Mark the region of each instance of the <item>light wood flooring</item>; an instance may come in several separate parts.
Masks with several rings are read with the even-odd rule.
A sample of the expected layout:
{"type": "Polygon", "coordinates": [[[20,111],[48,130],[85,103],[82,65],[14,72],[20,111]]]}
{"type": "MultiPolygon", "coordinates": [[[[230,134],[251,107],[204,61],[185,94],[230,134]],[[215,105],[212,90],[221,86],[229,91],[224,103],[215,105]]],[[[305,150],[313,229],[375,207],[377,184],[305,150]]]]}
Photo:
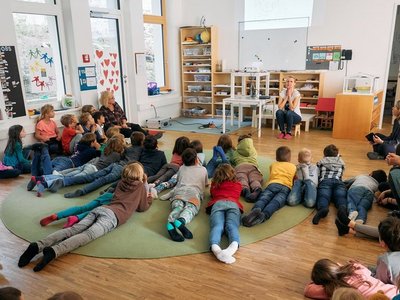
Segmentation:
{"type": "MultiPolygon", "coordinates": [[[[329,216],[316,226],[311,223],[312,215],[300,224],[281,234],[250,245],[241,247],[236,255],[236,263],[228,265],[219,262],[209,253],[178,257],[146,260],[126,259],[100,259],[71,254],[58,258],[39,273],[32,272],[32,264],[20,270],[17,266],[17,260],[28,244],[8,231],[0,221],[0,262],[4,268],[0,271],[0,286],[11,285],[21,289],[28,300],[45,299],[58,291],[73,290],[79,293],[86,299],[288,299],[303,299],[303,288],[310,279],[310,273],[313,263],[318,259],[324,257],[339,261],[356,259],[365,264],[375,264],[377,255],[383,251],[376,242],[352,237],[338,237],[334,221],[336,211],[332,206],[329,216]]],[[[346,164],[344,178],[367,173],[375,169],[390,170],[384,161],[369,161],[365,153],[371,149],[367,141],[340,140],[331,138],[332,132],[313,129],[308,133],[302,131],[300,136],[288,141],[275,139],[278,130],[274,132],[269,128],[263,128],[262,138],[254,137],[254,143],[259,155],[266,155],[275,158],[275,148],[287,144],[292,150],[292,162],[297,163],[297,152],[305,146],[313,150],[313,162],[318,161],[322,156],[322,151],[325,146],[332,143],[337,145],[346,164]]],[[[160,141],[160,149],[172,149],[175,140],[178,136],[185,135],[192,139],[201,139],[205,149],[211,149],[218,139],[218,135],[199,134],[167,131],[160,141]]],[[[0,202],[17,185],[28,182],[28,176],[15,180],[4,180],[0,182],[0,202]]],[[[369,215],[368,224],[377,225],[386,214],[386,209],[374,206],[369,215]]],[[[386,124],[384,133],[390,132],[390,124],[386,124]]],[[[41,199],[32,196],[32,205],[41,199]]],[[[239,132],[248,133],[251,129],[245,128],[239,132]]],[[[238,133],[231,135],[236,143],[238,133]]]]}

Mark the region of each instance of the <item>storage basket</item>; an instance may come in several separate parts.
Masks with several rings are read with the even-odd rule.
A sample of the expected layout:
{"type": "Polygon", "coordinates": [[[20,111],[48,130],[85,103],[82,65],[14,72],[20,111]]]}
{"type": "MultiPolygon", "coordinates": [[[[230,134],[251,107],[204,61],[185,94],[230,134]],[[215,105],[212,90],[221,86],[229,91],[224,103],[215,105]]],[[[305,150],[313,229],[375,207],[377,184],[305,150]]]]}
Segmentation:
{"type": "Polygon", "coordinates": [[[198,85],[188,85],[188,91],[191,92],[198,92],[202,90],[202,86],[198,85]]]}
{"type": "Polygon", "coordinates": [[[206,75],[202,74],[203,75],[194,75],[194,80],[197,81],[209,81],[211,80],[211,76],[210,75],[206,75]]]}

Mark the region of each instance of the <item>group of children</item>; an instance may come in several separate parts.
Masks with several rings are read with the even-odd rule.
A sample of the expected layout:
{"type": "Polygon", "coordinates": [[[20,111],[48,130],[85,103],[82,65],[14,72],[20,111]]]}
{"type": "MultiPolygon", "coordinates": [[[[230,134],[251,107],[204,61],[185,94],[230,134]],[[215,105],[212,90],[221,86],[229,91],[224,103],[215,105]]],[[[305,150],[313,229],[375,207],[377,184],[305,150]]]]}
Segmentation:
{"type": "MultiPolygon", "coordinates": [[[[50,215],[39,221],[42,226],[68,216],[66,227],[35,243],[31,243],[20,259],[18,265],[22,267],[28,264],[36,254],[43,252],[42,260],[33,269],[39,271],[55,258],[95,239],[123,224],[134,212],[147,210],[156,196],[163,190],[173,188],[170,192],[159,197],[163,200],[170,199],[171,211],[167,219],[167,231],[172,240],[178,242],[193,238],[193,234],[187,226],[199,212],[204,198],[204,191],[208,184],[208,178],[212,178],[210,190],[210,198],[205,211],[210,214],[210,248],[218,260],[227,263],[233,263],[240,243],[239,224],[249,227],[265,222],[278,210],[286,205],[293,206],[302,203],[309,208],[316,207],[317,211],[312,221],[316,225],[329,213],[329,205],[332,201],[338,210],[336,221],[339,235],[348,234],[350,222],[361,224],[366,222],[367,215],[379,186],[388,179],[384,170],[376,170],[367,175],[360,175],[346,181],[342,180],[345,165],[335,145],[327,145],[324,150],[324,156],[317,164],[313,164],[311,150],[304,148],[299,152],[297,165],[291,163],[291,150],[284,145],[276,150],[276,162],[271,163],[269,180],[263,191],[263,176],[258,164],[257,153],[250,135],[241,135],[235,148],[230,135],[221,135],[210,159],[206,164],[201,142],[197,140],[191,141],[186,137],[181,137],[176,140],[171,160],[168,164],[163,151],[158,150],[157,139],[150,135],[145,136],[142,132],[132,132],[131,145],[126,147],[124,137],[117,128],[110,128],[105,135],[102,129],[104,118],[101,112],[93,112],[91,107],[86,107],[90,112],[83,112],[79,123],[74,115],[64,115],[61,120],[64,127],[61,137],[54,121],[54,111],[50,105],[45,105],[36,127],[35,137],[42,142],[23,149],[22,140],[26,135],[21,125],[11,126],[3,163],[0,167],[0,176],[17,176],[21,173],[31,173],[32,177],[27,187],[28,191],[35,189],[39,197],[47,189],[51,192],[56,192],[62,187],[85,183],[89,184],[73,192],[65,194],[66,198],[82,196],[104,185],[115,183],[104,194],[82,207],[75,207],[50,215]],[[244,216],[240,196],[254,205],[250,212],[244,216]],[[229,246],[224,250],[220,248],[221,237],[225,232],[228,236],[229,246]],[[51,153],[62,153],[72,156],[58,156],[51,160],[51,153]],[[32,163],[27,159],[27,151],[34,152],[32,163]]],[[[347,277],[354,273],[363,273],[362,267],[352,264],[346,266],[346,279],[342,286],[351,286],[347,277]]],[[[321,265],[329,270],[343,267],[324,260],[321,265]]],[[[311,297],[318,287],[310,286],[311,293],[305,293],[311,297]]],[[[324,285],[323,291],[330,297],[330,289],[324,285]]],[[[388,248],[392,251],[398,251],[396,247],[388,248]]],[[[318,285],[319,281],[313,278],[314,284],[318,285]]]]}

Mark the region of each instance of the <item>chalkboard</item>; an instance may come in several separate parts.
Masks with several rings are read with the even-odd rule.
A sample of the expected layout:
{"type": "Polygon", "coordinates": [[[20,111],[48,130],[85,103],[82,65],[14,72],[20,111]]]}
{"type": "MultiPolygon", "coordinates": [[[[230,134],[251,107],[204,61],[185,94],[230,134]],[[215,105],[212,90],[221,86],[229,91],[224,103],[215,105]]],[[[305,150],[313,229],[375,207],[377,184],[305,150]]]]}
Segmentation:
{"type": "Polygon", "coordinates": [[[0,81],[2,89],[6,113],[5,118],[14,118],[24,116],[26,115],[24,100],[22,91],[20,77],[17,62],[16,54],[14,46],[0,46],[0,81]]]}
{"type": "MultiPolygon", "coordinates": [[[[246,22],[239,22],[239,69],[243,70],[246,67],[251,66],[255,62],[262,62],[263,65],[262,70],[305,70],[306,58],[308,27],[286,28],[262,29],[244,29],[252,26],[246,26],[246,22]]],[[[273,20],[257,21],[258,22],[265,22],[267,23],[273,20]]]]}

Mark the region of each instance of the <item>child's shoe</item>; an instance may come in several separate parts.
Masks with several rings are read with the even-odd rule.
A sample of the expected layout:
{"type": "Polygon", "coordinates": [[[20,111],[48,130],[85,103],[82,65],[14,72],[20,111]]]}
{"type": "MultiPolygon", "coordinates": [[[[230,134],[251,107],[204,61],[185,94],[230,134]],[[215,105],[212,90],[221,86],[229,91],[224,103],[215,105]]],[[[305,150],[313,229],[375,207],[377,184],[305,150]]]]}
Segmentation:
{"type": "Polygon", "coordinates": [[[279,139],[284,139],[285,135],[285,134],[286,133],[282,132],[276,137],[279,139]]]}
{"type": "Polygon", "coordinates": [[[63,228],[67,228],[71,227],[75,224],[79,222],[79,220],[77,216],[70,216],[67,218],[67,222],[64,224],[63,228]]]}
{"type": "Polygon", "coordinates": [[[286,133],[284,137],[284,139],[288,140],[292,139],[292,134],[290,133],[286,133]]]}
{"type": "Polygon", "coordinates": [[[27,186],[27,191],[32,191],[35,186],[36,186],[37,182],[36,177],[34,176],[32,176],[27,186]]]}
{"type": "Polygon", "coordinates": [[[315,225],[317,225],[319,222],[321,218],[325,218],[328,214],[329,213],[329,209],[327,208],[323,208],[319,210],[318,210],[314,217],[313,216],[312,223],[315,225]]]}
{"type": "Polygon", "coordinates": [[[46,226],[51,223],[57,220],[58,220],[58,218],[56,214],[52,214],[52,215],[46,217],[40,220],[40,225],[42,226],[46,226]]]}

